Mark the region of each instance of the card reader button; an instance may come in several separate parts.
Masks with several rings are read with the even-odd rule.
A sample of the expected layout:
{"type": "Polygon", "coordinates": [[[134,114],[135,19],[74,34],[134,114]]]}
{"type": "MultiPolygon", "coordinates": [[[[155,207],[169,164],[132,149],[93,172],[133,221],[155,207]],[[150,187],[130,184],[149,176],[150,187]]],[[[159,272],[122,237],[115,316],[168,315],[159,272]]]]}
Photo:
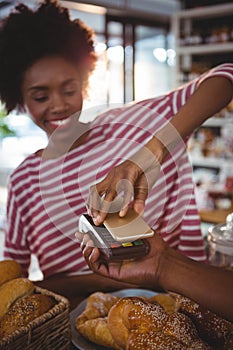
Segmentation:
{"type": "Polygon", "coordinates": [[[142,240],[136,240],[135,242],[134,240],[134,245],[138,246],[143,244],[142,240]]]}
{"type": "Polygon", "coordinates": [[[111,246],[111,248],[119,248],[120,246],[120,244],[118,244],[112,243],[111,246]]]}
{"type": "Polygon", "coordinates": [[[123,248],[124,247],[133,246],[133,243],[131,242],[125,242],[127,243],[122,243],[123,248]]]}

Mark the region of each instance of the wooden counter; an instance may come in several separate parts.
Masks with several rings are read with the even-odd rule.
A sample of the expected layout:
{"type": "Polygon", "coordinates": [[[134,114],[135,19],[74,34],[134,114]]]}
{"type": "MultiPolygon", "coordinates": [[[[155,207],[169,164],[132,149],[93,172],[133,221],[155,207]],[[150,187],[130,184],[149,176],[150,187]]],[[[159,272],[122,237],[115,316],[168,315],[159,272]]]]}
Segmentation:
{"type": "Polygon", "coordinates": [[[215,224],[222,224],[226,222],[226,219],[227,215],[233,211],[232,208],[229,210],[203,210],[199,211],[199,214],[202,222],[212,223],[215,224]]]}

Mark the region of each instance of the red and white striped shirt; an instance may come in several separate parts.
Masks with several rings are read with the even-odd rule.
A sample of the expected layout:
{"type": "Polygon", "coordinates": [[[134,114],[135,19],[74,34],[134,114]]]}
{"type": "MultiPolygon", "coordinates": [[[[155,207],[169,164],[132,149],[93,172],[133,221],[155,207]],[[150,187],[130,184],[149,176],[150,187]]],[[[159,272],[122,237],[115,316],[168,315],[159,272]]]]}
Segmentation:
{"type": "MultiPolygon", "coordinates": [[[[88,272],[88,270],[75,235],[77,231],[79,218],[86,210],[86,202],[90,186],[104,178],[112,167],[128,158],[144,145],[158,129],[165,125],[193,93],[197,85],[204,79],[211,76],[223,76],[233,81],[233,64],[226,64],[215,68],[194,81],[171,92],[164,96],[153,98],[109,111],[105,112],[91,123],[88,137],[82,145],[59,158],[50,160],[43,160],[35,154],[29,155],[10,176],[8,185],[7,224],[5,238],[4,257],[17,260],[22,266],[26,276],[30,263],[31,254],[36,254],[41,270],[45,277],[59,273],[65,273],[72,275],[88,272]]],[[[205,252],[195,200],[192,178],[192,170],[185,147],[177,147],[166,159],[161,168],[160,176],[149,194],[146,204],[144,218],[155,231],[159,232],[168,244],[191,258],[201,261],[206,259],[205,252]]]]}

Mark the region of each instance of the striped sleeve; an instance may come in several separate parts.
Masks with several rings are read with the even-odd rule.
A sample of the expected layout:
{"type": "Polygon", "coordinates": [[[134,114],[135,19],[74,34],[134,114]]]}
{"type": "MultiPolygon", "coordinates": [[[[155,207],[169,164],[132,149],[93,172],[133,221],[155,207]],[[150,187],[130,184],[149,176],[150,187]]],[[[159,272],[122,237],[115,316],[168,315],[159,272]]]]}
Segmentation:
{"type": "Polygon", "coordinates": [[[5,232],[4,253],[4,258],[11,259],[15,260],[21,264],[23,272],[23,275],[27,277],[30,264],[30,257],[31,255],[27,240],[24,239],[23,230],[23,225],[17,203],[13,192],[10,185],[8,188],[8,194],[7,215],[7,219],[5,232]]]}
{"type": "Polygon", "coordinates": [[[206,73],[205,73],[200,77],[198,81],[198,85],[208,78],[217,77],[223,77],[227,79],[233,84],[233,64],[231,63],[225,63],[213,68],[206,73]]]}

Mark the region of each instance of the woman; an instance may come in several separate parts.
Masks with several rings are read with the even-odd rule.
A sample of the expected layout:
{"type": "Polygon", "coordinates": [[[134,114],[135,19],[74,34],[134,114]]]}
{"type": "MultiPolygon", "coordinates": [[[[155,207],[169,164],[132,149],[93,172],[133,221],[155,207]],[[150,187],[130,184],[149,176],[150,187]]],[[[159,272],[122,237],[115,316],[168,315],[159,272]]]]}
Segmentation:
{"type": "MultiPolygon", "coordinates": [[[[79,243],[75,239],[79,218],[86,210],[86,203],[90,185],[100,181],[105,177],[112,167],[129,158],[152,138],[158,129],[163,127],[199,85],[205,84],[205,77],[200,78],[181,90],[185,95],[184,99],[177,104],[173,103],[175,92],[156,98],[132,104],[123,108],[105,112],[90,124],[83,124],[79,120],[84,97],[88,90],[88,79],[95,66],[96,59],[92,31],[78,20],[72,22],[67,11],[55,2],[47,0],[34,11],[20,4],[16,9],[3,23],[0,30],[0,97],[8,112],[16,108],[27,112],[35,124],[45,131],[48,137],[48,144],[46,148],[28,156],[10,176],[8,186],[7,223],[5,237],[4,256],[18,261],[22,265],[25,277],[27,276],[32,254],[36,255],[44,278],[40,285],[68,296],[74,296],[82,286],[86,293],[97,289],[106,290],[126,286],[106,278],[101,279],[90,271],[82,255],[79,243]],[[164,104],[166,109],[169,113],[164,113],[164,104]]],[[[154,230],[158,230],[169,245],[196,260],[205,261],[205,253],[193,191],[192,178],[192,171],[183,143],[167,156],[162,166],[156,186],[150,192],[144,214],[146,220],[154,230]]],[[[214,78],[228,74],[228,78],[219,78],[227,81],[232,78],[230,66],[223,66],[210,73],[214,78]]],[[[227,97],[221,104],[227,103],[227,97]]]]}

